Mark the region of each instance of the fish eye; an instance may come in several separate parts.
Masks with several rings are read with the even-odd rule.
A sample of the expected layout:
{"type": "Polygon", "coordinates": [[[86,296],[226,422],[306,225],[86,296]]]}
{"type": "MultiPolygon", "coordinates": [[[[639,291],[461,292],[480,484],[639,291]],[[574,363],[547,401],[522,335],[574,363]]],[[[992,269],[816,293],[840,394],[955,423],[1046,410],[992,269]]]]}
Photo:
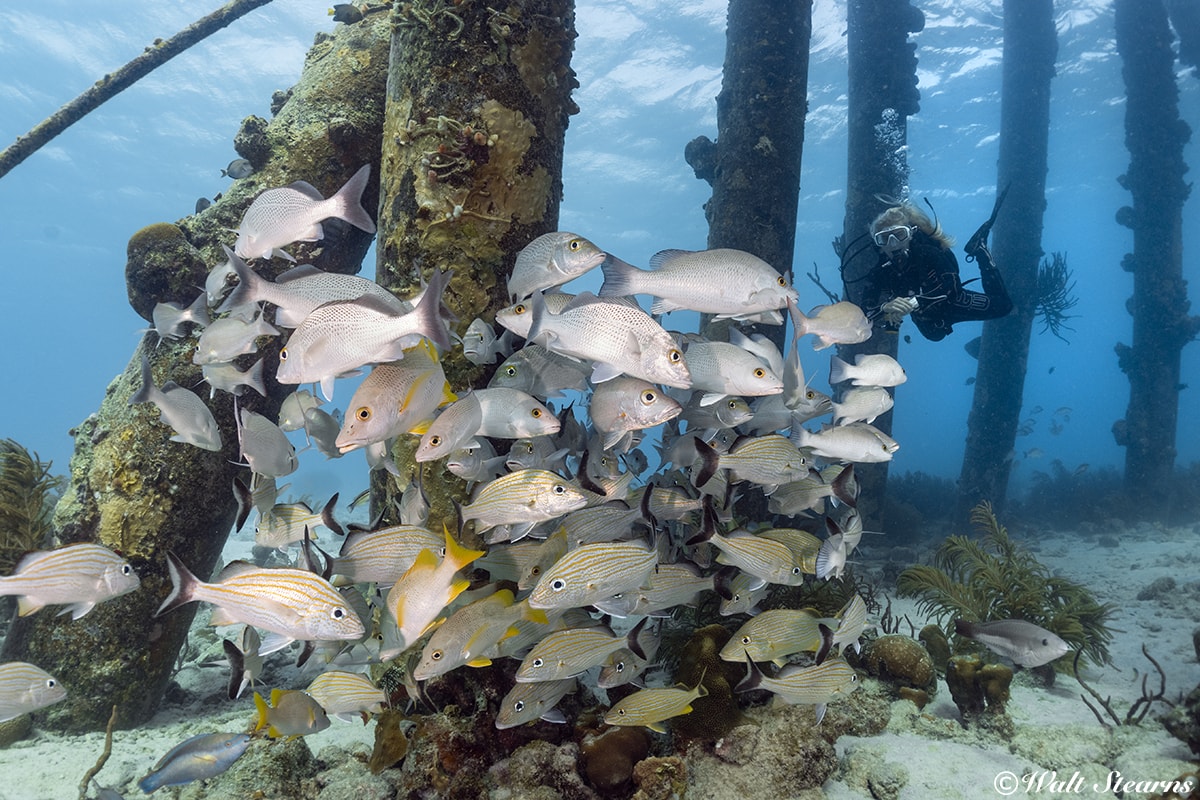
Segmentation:
{"type": "Polygon", "coordinates": [[[540,566],[536,565],[530,568],[530,573],[532,576],[536,576],[540,575],[542,570],[540,566]]]}
{"type": "Polygon", "coordinates": [[[523,304],[516,304],[513,309],[514,313],[519,315],[526,313],[526,306],[523,304]]]}
{"type": "Polygon", "coordinates": [[[50,678],[45,681],[46,688],[53,689],[58,685],[56,679],[50,678]]]}
{"type": "MultiPolygon", "coordinates": [[[[536,418],[534,419],[541,418],[542,414],[542,410],[539,408],[535,408],[530,411],[532,417],[536,418]]],[[[530,447],[531,452],[533,447],[530,447]]]]}
{"type": "Polygon", "coordinates": [[[626,714],[626,710],[622,708],[621,709],[617,709],[617,713],[619,716],[623,716],[626,714]]]}
{"type": "Polygon", "coordinates": [[[1048,643],[1048,639],[1043,638],[1040,643],[1044,646],[1048,646],[1049,642],[1048,643]]]}
{"type": "Polygon", "coordinates": [[[356,418],[361,421],[368,421],[371,417],[372,413],[369,407],[364,406],[359,408],[355,413],[356,418]]]}
{"type": "Polygon", "coordinates": [[[787,283],[786,279],[782,276],[777,278],[777,284],[781,287],[787,287],[787,283]]]}
{"type": "Polygon", "coordinates": [[[801,574],[802,570],[799,566],[794,566],[791,571],[792,575],[797,575],[801,574]]]}
{"type": "Polygon", "coordinates": [[[435,661],[440,661],[444,653],[440,650],[435,650],[430,653],[430,658],[435,661]]]}
{"type": "Polygon", "coordinates": [[[513,707],[515,711],[519,713],[523,711],[525,706],[525,702],[520,700],[519,700],[514,703],[513,707]]]}
{"type": "Polygon", "coordinates": [[[617,673],[621,673],[625,668],[625,661],[621,661],[616,664],[614,668],[617,673]]]}
{"type": "Polygon", "coordinates": [[[727,402],[727,407],[731,410],[736,409],[737,405],[737,401],[732,399],[727,402]]]}
{"type": "Polygon", "coordinates": [[[568,249],[572,251],[579,250],[582,246],[582,241],[579,239],[572,239],[568,244],[568,249]]]}
{"type": "Polygon", "coordinates": [[[435,435],[429,440],[429,444],[433,447],[439,447],[442,442],[441,437],[435,435]]]}
{"type": "Polygon", "coordinates": [[[656,400],[656,393],[652,390],[644,390],[641,395],[641,400],[644,405],[652,405],[656,400]]]}
{"type": "Polygon", "coordinates": [[[752,640],[751,637],[747,636],[743,636],[741,640],[742,644],[746,645],[750,644],[752,640]]]}
{"type": "Polygon", "coordinates": [[[561,484],[558,484],[553,487],[553,493],[560,495],[564,494],[566,490],[565,486],[561,484]]]}
{"type": "Polygon", "coordinates": [[[852,683],[856,683],[858,680],[857,672],[851,676],[850,681],[852,683]]]}
{"type": "Polygon", "coordinates": [[[280,361],[286,361],[288,357],[287,348],[285,347],[280,350],[279,357],[280,361]]]}
{"type": "Polygon", "coordinates": [[[132,574],[132,569],[130,565],[126,563],[122,567],[121,571],[123,575],[128,575],[132,574]]]}
{"type": "Polygon", "coordinates": [[[531,666],[538,668],[542,667],[545,664],[544,659],[540,658],[536,658],[531,662],[531,666]]]}
{"type": "Polygon", "coordinates": [[[332,610],[331,615],[333,619],[338,620],[344,619],[346,615],[345,608],[337,607],[332,610]]]}
{"type": "Polygon", "coordinates": [[[766,373],[764,369],[760,368],[755,368],[753,375],[757,378],[761,378],[765,377],[766,373]]]}
{"type": "Polygon", "coordinates": [[[678,363],[682,361],[683,357],[681,352],[677,349],[671,349],[668,353],[668,358],[671,363],[678,363]]]}
{"type": "Polygon", "coordinates": [[[516,367],[511,365],[505,368],[505,374],[509,377],[513,377],[517,375],[518,371],[516,367]]]}
{"type": "Polygon", "coordinates": [[[816,392],[812,390],[808,390],[806,393],[806,399],[811,400],[815,399],[816,395],[816,392]]]}
{"type": "Polygon", "coordinates": [[[551,590],[557,592],[562,591],[566,586],[565,580],[561,579],[556,579],[551,582],[550,585],[551,590]]]}

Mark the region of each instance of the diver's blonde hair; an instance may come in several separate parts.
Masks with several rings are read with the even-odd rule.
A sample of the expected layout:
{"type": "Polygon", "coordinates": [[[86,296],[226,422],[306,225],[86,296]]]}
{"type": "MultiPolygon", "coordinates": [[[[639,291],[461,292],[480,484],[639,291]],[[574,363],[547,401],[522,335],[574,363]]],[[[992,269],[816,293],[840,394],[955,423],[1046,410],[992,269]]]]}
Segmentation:
{"type": "Polygon", "coordinates": [[[953,239],[942,230],[939,223],[935,224],[921,209],[909,202],[903,201],[898,204],[888,208],[874,219],[870,226],[869,231],[872,235],[881,230],[902,225],[915,227],[931,237],[942,246],[948,249],[952,247],[954,243],[953,239]]]}

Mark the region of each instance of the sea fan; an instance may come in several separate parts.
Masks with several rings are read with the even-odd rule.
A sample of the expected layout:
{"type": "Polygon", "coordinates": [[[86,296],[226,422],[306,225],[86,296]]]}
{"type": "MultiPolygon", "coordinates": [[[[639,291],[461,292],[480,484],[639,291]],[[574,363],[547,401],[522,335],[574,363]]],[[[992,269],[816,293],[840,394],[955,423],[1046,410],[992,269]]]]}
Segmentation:
{"type": "Polygon", "coordinates": [[[46,546],[51,527],[51,517],[54,501],[64,481],[50,473],[51,464],[42,462],[22,446],[11,439],[2,439],[0,443],[0,575],[9,575],[24,553],[46,546]]]}

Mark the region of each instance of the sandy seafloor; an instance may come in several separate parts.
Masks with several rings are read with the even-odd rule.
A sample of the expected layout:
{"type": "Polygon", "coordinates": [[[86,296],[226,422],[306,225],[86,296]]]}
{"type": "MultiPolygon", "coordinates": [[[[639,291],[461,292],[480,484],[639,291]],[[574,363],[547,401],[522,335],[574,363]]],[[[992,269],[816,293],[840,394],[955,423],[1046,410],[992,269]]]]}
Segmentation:
{"type": "MultiPolygon", "coordinates": [[[[1037,688],[1018,673],[1008,710],[1016,725],[1011,744],[963,729],[945,684],[921,713],[909,701],[895,701],[888,730],[874,737],[843,736],[835,743],[841,766],[820,789],[800,793],[747,766],[730,771],[694,770],[686,797],[714,800],[732,796],[742,800],[825,797],[834,800],[881,797],[915,800],[1041,796],[1118,796],[1101,790],[1113,768],[1132,781],[1172,779],[1197,767],[1187,748],[1151,717],[1137,726],[1106,731],[1080,699],[1078,682],[1062,675],[1051,689],[1037,688]],[[1058,791],[1027,791],[1022,785],[1001,795],[995,786],[1054,769],[1062,780],[1081,773],[1073,787],[1058,791]]],[[[1200,525],[1169,528],[1142,523],[1081,531],[1033,531],[1010,525],[1010,532],[1052,568],[1091,587],[1099,599],[1117,604],[1111,667],[1089,669],[1085,677],[1121,716],[1141,692],[1142,675],[1151,667],[1140,651],[1144,643],[1166,671],[1167,696],[1175,701],[1200,684],[1200,668],[1192,645],[1192,632],[1200,623],[1200,571],[1196,570],[1200,525]],[[1159,577],[1174,578],[1176,589],[1142,601],[1136,597],[1159,577]]],[[[243,729],[255,714],[248,691],[237,703],[224,700],[226,670],[192,664],[178,674],[186,705],[166,704],[145,727],[115,733],[112,754],[97,781],[132,798],[144,796],[135,783],[170,747],[196,733],[243,729]]],[[[78,783],[103,750],[103,733],[66,737],[35,729],[33,737],[0,751],[0,800],[57,800],[78,797],[78,783]]],[[[330,728],[305,740],[318,759],[331,745],[369,755],[375,726],[334,722],[330,728]]],[[[319,797],[365,799],[376,796],[352,778],[328,776],[319,797]]],[[[280,656],[268,668],[269,684],[302,688],[315,673],[300,674],[280,656]]],[[[889,548],[876,538],[860,554],[862,569],[877,568],[889,548]]],[[[210,659],[220,648],[213,629],[199,631],[197,649],[210,659]]],[[[922,625],[910,601],[893,601],[893,613],[922,625]]],[[[235,537],[226,553],[235,557],[249,542],[235,537]]],[[[771,712],[760,708],[751,714],[760,719],[771,712]]],[[[165,789],[156,796],[174,797],[176,790],[165,789]]],[[[1140,792],[1126,792],[1125,798],[1144,797],[1140,792]]],[[[184,796],[198,796],[193,784],[184,796]]],[[[1152,673],[1150,687],[1157,687],[1157,674],[1152,673]]]]}

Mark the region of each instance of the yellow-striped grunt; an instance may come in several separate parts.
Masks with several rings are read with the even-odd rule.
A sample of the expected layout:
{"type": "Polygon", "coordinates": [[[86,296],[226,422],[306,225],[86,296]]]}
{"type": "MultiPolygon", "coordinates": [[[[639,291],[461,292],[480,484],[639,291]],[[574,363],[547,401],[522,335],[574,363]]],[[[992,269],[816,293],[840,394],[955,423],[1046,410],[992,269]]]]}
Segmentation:
{"type": "Polygon", "coordinates": [[[510,728],[540,719],[550,722],[563,723],[567,720],[555,707],[562,697],[576,689],[576,678],[567,678],[559,680],[534,683],[516,683],[501,701],[494,725],[501,730],[510,728]]]}
{"type": "Polygon", "coordinates": [[[561,630],[550,633],[529,651],[515,674],[515,680],[519,683],[538,682],[573,677],[592,667],[602,664],[616,650],[627,647],[638,653],[642,652],[638,637],[648,618],[644,618],[629,634],[622,636],[616,634],[606,625],[561,630]]]}
{"type": "Polygon", "coordinates": [[[656,732],[663,733],[667,732],[661,723],[674,717],[692,712],[691,702],[697,698],[706,696],[708,692],[703,686],[703,673],[695,687],[690,689],[673,687],[669,688],[645,688],[627,696],[611,708],[605,715],[604,720],[607,724],[622,726],[645,726],[656,732]]]}
{"type": "Polygon", "coordinates": [[[307,570],[288,568],[260,568],[244,561],[235,561],[226,566],[214,583],[204,583],[194,576],[174,553],[168,552],[168,565],[173,589],[157,610],[158,616],[193,601],[205,601],[214,606],[209,624],[215,626],[242,623],[264,629],[290,639],[314,641],[354,640],[364,636],[365,629],[359,617],[328,581],[307,570]]]}
{"type": "Polygon", "coordinates": [[[352,721],[360,715],[365,722],[366,715],[380,713],[387,702],[386,693],[381,689],[375,686],[367,676],[357,673],[335,670],[330,670],[318,675],[309,685],[306,691],[324,709],[326,713],[343,721],[352,721]]]}
{"type": "Polygon", "coordinates": [[[815,704],[818,725],[823,718],[826,704],[849,695],[858,688],[860,682],[854,668],[841,658],[832,658],[814,666],[805,667],[793,665],[783,668],[775,678],[767,677],[753,661],[749,661],[750,673],[735,687],[735,691],[746,691],[754,689],[764,689],[772,692],[787,704],[815,704]]]}
{"type": "Polygon", "coordinates": [[[19,616],[32,614],[47,605],[67,605],[62,613],[70,612],[73,619],[78,619],[89,612],[96,604],[131,592],[139,586],[139,578],[126,560],[104,546],[90,543],[77,543],[51,550],[28,553],[17,564],[12,576],[0,577],[0,596],[17,595],[19,616]]]}
{"type": "Polygon", "coordinates": [[[815,652],[821,647],[823,640],[819,626],[824,622],[828,624],[831,620],[823,620],[812,609],[773,609],[763,611],[746,622],[731,636],[719,654],[721,659],[736,662],[743,661],[748,657],[757,662],[771,661],[780,666],[786,662],[786,657],[797,652],[815,652]]]}
{"type": "Polygon", "coordinates": [[[529,595],[529,605],[535,608],[554,608],[583,607],[644,585],[657,564],[657,552],[640,542],[603,542],[579,547],[568,552],[545,573],[529,595]]]}
{"type": "Polygon", "coordinates": [[[0,665],[0,723],[13,719],[23,714],[37,710],[61,701],[67,696],[67,692],[54,677],[32,664],[24,662],[10,662],[0,665]]]}
{"type": "Polygon", "coordinates": [[[443,554],[444,537],[424,527],[412,525],[399,525],[372,531],[354,531],[347,536],[338,555],[334,560],[333,573],[353,583],[375,583],[385,587],[390,586],[399,580],[411,567],[422,550],[431,550],[439,557],[443,554]]]}
{"type": "Polygon", "coordinates": [[[463,521],[475,520],[477,533],[502,525],[524,526],[551,519],[586,506],[588,501],[584,492],[570,481],[554,473],[539,469],[524,469],[503,476],[487,484],[477,493],[473,502],[461,508],[463,521]]]}

